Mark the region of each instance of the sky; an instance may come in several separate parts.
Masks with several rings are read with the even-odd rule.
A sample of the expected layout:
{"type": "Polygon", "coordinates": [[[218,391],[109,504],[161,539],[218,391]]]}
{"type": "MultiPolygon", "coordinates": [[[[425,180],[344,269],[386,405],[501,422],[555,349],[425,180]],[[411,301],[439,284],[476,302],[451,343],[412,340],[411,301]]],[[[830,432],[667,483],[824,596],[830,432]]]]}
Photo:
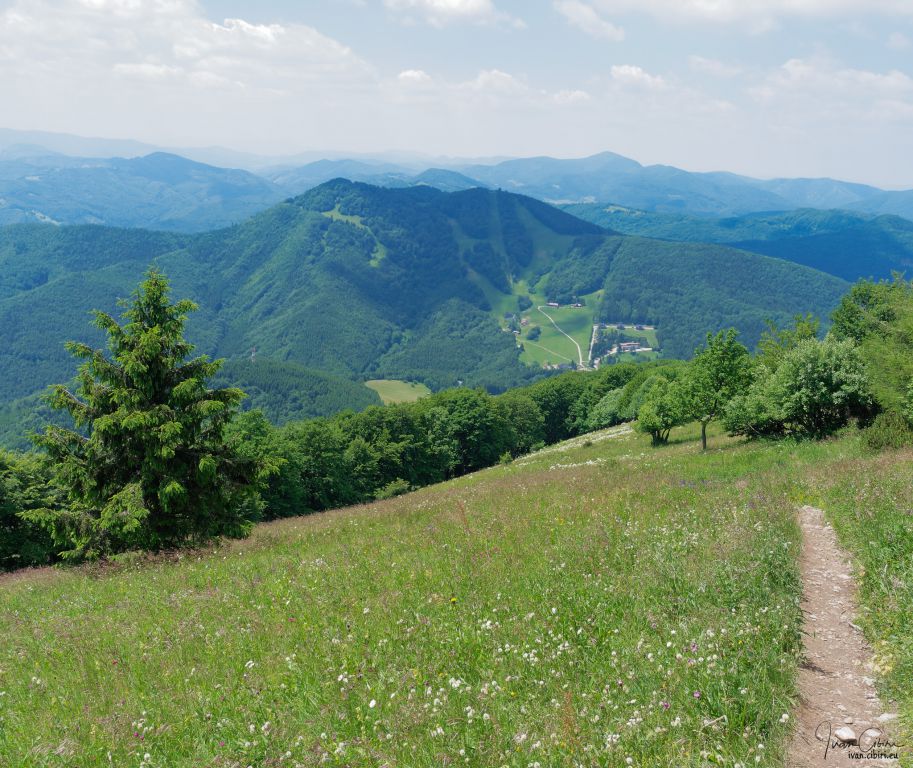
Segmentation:
{"type": "Polygon", "coordinates": [[[761,177],[827,176],[897,188],[913,188],[913,0],[256,0],[0,0],[0,123],[2,127],[129,139],[175,147],[219,145],[265,155],[316,151],[374,153],[394,150],[453,157],[551,156],[572,158],[612,150],[646,164],[663,163],[691,170],[726,170],[761,177]]]}

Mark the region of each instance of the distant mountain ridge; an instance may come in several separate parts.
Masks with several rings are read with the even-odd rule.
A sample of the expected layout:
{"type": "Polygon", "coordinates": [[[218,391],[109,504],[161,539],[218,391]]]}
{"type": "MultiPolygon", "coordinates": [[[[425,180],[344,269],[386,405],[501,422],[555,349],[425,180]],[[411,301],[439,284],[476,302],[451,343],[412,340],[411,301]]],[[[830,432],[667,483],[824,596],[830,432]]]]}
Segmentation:
{"type": "Polygon", "coordinates": [[[430,185],[448,192],[477,187],[503,189],[558,204],[605,203],[652,212],[719,217],[810,208],[837,209],[901,216],[913,220],[913,191],[885,191],[872,186],[824,178],[808,178],[763,180],[725,172],[692,172],[665,165],[646,166],[611,151],[576,159],[533,157],[481,163],[448,158],[435,161],[417,156],[340,156],[288,159],[280,162],[217,148],[165,152],[145,144],[0,129],[0,223],[39,221],[68,224],[91,223],[184,231],[201,231],[237,223],[285,198],[294,197],[337,177],[390,188],[430,185]],[[151,174],[139,161],[148,156],[147,165],[168,165],[175,176],[151,174]],[[126,160],[103,155],[105,151],[119,150],[126,160]],[[249,170],[228,170],[225,165],[249,170]]]}
{"type": "Polygon", "coordinates": [[[830,179],[784,179],[762,180],[725,172],[691,172],[664,165],[645,166],[610,151],[585,158],[562,160],[545,157],[511,160],[489,166],[474,165],[459,168],[462,172],[487,184],[557,203],[604,202],[653,212],[680,213],[717,216],[788,210],[805,207],[837,208],[904,215],[913,218],[913,192],[890,192],[866,185],[830,179]]]}
{"type": "Polygon", "coordinates": [[[871,277],[878,279],[890,278],[893,272],[913,273],[913,221],[896,216],[871,214],[851,211],[803,209],[781,213],[755,213],[733,217],[715,218],[651,212],[604,204],[571,204],[562,208],[586,220],[627,234],[677,241],[718,243],[806,265],[849,281],[871,277]]]}
{"type": "Polygon", "coordinates": [[[110,226],[137,227],[176,231],[203,231],[234,224],[283,199],[285,191],[267,180],[246,171],[220,168],[191,161],[177,155],[156,153],[134,158],[74,158],[59,154],[40,156],[31,155],[20,148],[5,159],[0,156],[0,224],[39,222],[63,224],[102,224],[110,226]]]}

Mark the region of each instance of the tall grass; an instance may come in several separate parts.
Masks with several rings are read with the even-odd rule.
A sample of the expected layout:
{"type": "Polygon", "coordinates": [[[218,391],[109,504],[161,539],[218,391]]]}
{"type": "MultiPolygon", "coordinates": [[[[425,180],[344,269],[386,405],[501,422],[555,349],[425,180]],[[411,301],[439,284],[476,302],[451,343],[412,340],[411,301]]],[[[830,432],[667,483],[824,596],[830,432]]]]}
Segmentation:
{"type": "Polygon", "coordinates": [[[620,428],[547,449],[536,455],[385,502],[261,526],[248,541],[181,556],[8,577],[0,588],[0,766],[528,766],[782,764],[799,647],[796,505],[800,476],[808,464],[842,457],[842,443],[821,446],[747,445],[717,437],[712,450],[701,456],[690,427],[669,447],[651,451],[645,438],[620,428]]]}

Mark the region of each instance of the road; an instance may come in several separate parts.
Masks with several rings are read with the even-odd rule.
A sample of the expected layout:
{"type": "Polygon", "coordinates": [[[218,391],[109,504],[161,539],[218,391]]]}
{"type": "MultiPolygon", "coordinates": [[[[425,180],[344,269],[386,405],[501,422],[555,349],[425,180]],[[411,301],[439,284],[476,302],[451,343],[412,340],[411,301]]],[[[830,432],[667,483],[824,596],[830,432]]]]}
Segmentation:
{"type": "Polygon", "coordinates": [[[594,357],[593,354],[593,350],[597,341],[598,331],[600,326],[598,323],[593,325],[593,330],[591,338],[590,345],[588,353],[588,359],[587,364],[592,366],[594,357]]]}

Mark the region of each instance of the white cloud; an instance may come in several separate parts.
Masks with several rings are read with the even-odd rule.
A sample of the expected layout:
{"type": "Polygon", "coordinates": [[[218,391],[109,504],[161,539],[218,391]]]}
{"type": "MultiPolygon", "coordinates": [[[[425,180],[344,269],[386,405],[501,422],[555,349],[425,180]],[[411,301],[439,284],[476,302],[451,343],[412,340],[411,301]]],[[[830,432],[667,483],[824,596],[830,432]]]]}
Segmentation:
{"type": "Polygon", "coordinates": [[[0,102],[18,105],[15,114],[5,114],[7,125],[101,135],[134,137],[165,144],[234,142],[251,143],[270,132],[295,132],[305,140],[315,121],[326,123],[333,119],[320,112],[309,117],[301,106],[318,104],[326,110],[348,98],[347,117],[359,109],[350,94],[376,88],[378,74],[348,47],[304,24],[255,24],[242,19],[227,19],[218,24],[205,17],[195,0],[17,0],[0,12],[0,59],[3,63],[0,102]]]}
{"type": "Polygon", "coordinates": [[[612,65],[610,72],[612,80],[620,85],[654,90],[664,88],[666,84],[662,77],[650,74],[640,67],[635,65],[612,65]]]}
{"type": "Polygon", "coordinates": [[[625,34],[623,29],[603,19],[592,6],[578,0],[556,0],[554,4],[555,9],[564,16],[568,23],[593,37],[618,42],[624,40],[625,34]]]}
{"type": "Polygon", "coordinates": [[[231,81],[253,86],[306,80],[363,77],[370,68],[345,46],[305,25],[252,24],[241,19],[227,19],[220,25],[201,16],[195,2],[188,0],[65,0],[20,0],[0,15],[0,46],[13,50],[18,75],[27,79],[36,74],[53,71],[61,80],[79,82],[81,91],[87,87],[99,88],[97,80],[113,75],[179,80],[183,84],[231,81]]]}
{"type": "Polygon", "coordinates": [[[481,71],[475,79],[462,84],[463,88],[479,92],[506,94],[518,94],[528,92],[528,87],[514,76],[500,70],[492,69],[481,71]]]}
{"type": "Polygon", "coordinates": [[[851,92],[865,92],[876,98],[880,96],[898,96],[913,95],[913,78],[898,70],[892,70],[882,73],[861,69],[841,67],[826,58],[803,59],[795,58],[787,61],[767,79],[767,86],[775,93],[815,91],[822,94],[842,94],[847,95],[851,92]]]}
{"type": "Polygon", "coordinates": [[[779,123],[801,124],[830,122],[830,129],[848,130],[851,124],[863,124],[881,129],[889,122],[910,120],[913,116],[913,78],[899,70],[879,72],[842,66],[826,57],[807,59],[791,59],[765,78],[761,84],[750,90],[750,94],[779,123]]]}
{"type": "Polygon", "coordinates": [[[565,105],[582,104],[591,101],[591,97],[588,92],[581,90],[563,90],[554,94],[553,99],[558,105],[565,105]]]}
{"type": "Polygon", "coordinates": [[[430,83],[432,80],[431,76],[426,72],[422,70],[409,69],[400,72],[397,78],[399,82],[409,84],[415,84],[422,85],[430,83]]]}
{"type": "Polygon", "coordinates": [[[533,110],[554,109],[555,105],[562,106],[582,105],[592,101],[591,93],[580,89],[565,89],[554,91],[532,87],[525,79],[499,69],[480,70],[475,77],[457,82],[434,78],[422,70],[406,70],[400,73],[393,82],[386,83],[384,87],[391,98],[399,103],[414,103],[443,105],[467,113],[475,108],[490,109],[529,109],[533,110]]]}
{"type": "Polygon", "coordinates": [[[796,17],[835,17],[874,14],[893,16],[913,16],[913,3],[908,0],[593,0],[595,6],[604,13],[612,14],[633,13],[646,13],[662,21],[705,21],[721,23],[745,23],[755,31],[763,31],[772,27],[781,19],[796,17]]]}
{"type": "Polygon", "coordinates": [[[384,5],[390,10],[405,14],[406,20],[413,21],[416,16],[434,26],[442,27],[448,24],[461,22],[476,23],[486,23],[507,22],[519,27],[523,26],[523,22],[499,11],[491,0],[384,0],[384,5]]]}
{"type": "Polygon", "coordinates": [[[741,69],[739,67],[727,64],[719,60],[704,57],[696,55],[693,55],[688,58],[690,68],[694,71],[720,78],[729,78],[734,77],[741,73],[741,69]]]}

